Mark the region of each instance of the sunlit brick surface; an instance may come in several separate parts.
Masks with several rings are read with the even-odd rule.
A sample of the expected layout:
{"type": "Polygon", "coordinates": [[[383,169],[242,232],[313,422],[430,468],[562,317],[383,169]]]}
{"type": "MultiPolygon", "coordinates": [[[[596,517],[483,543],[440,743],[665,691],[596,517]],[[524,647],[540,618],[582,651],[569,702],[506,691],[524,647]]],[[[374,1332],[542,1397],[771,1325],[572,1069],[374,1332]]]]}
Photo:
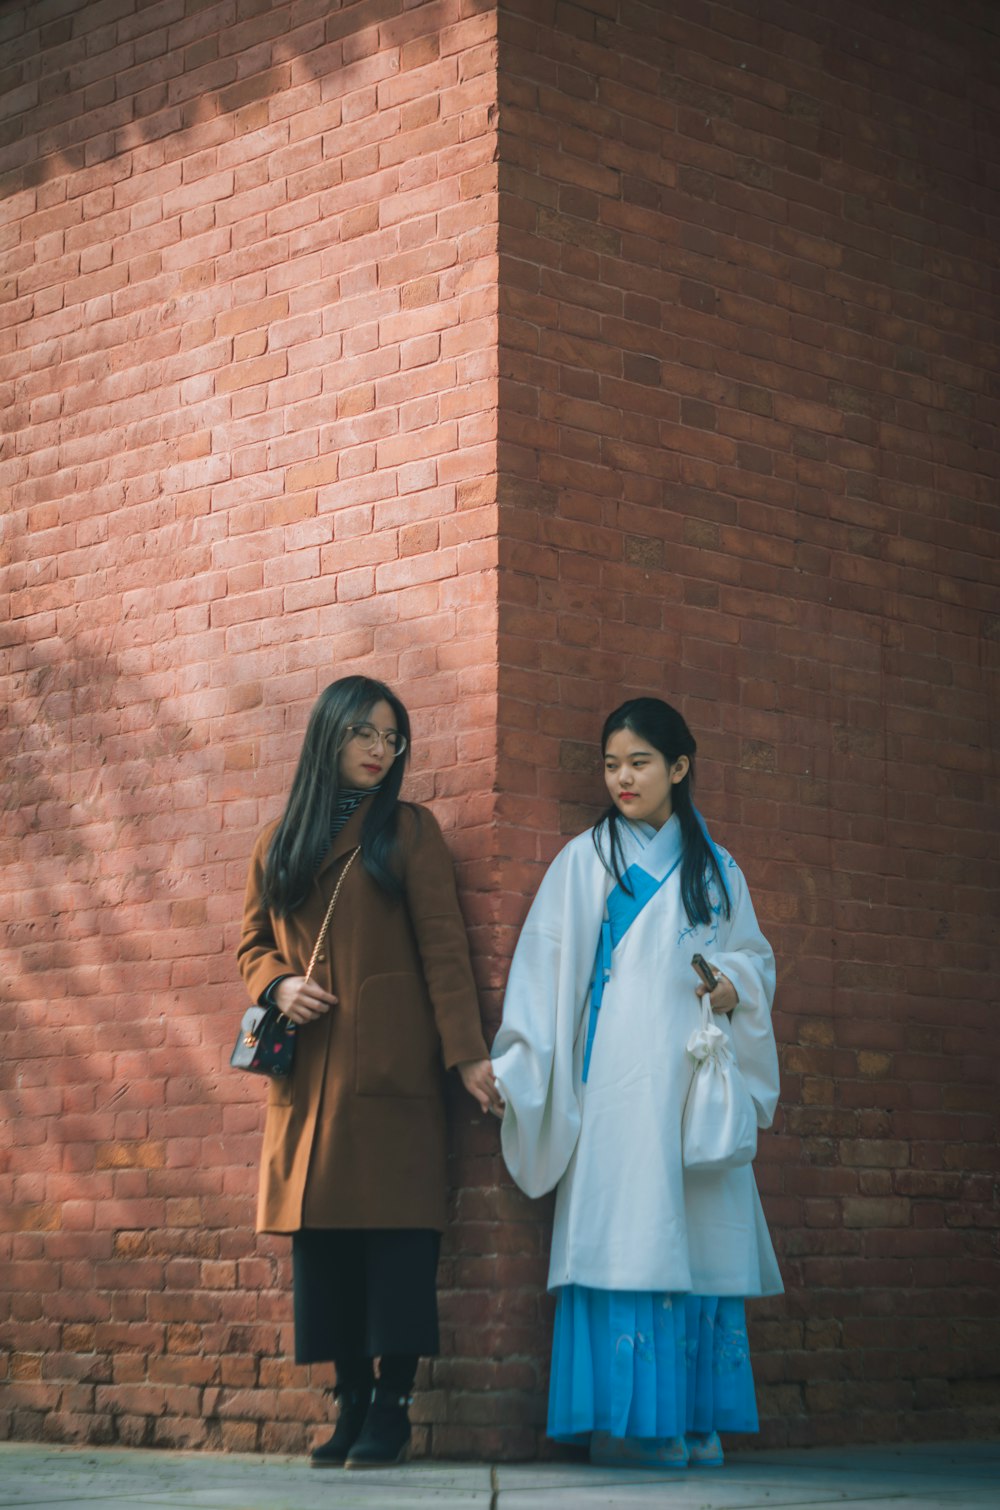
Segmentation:
{"type": "MultiPolygon", "coordinates": [[[[412,796],[430,801],[452,837],[478,956],[484,953],[496,735],[496,314],[495,17],[488,6],[442,3],[43,3],[0,16],[0,47],[7,97],[3,230],[8,290],[0,367],[8,409],[1,475],[12,505],[3,527],[9,607],[4,758],[6,939],[1,963],[11,1038],[1,1102],[14,1146],[0,1179],[3,1243],[14,1293],[2,1329],[8,1373],[2,1426],[19,1435],[300,1450],[329,1403],[290,1362],[288,1243],[251,1233],[263,1088],[227,1067],[243,996],[232,958],[248,854],[257,829],[278,812],[313,698],[336,675],[363,669],[398,686],[415,720],[412,796]]],[[[449,1352],[469,1355],[471,1341],[449,1332],[449,1352]]]]}

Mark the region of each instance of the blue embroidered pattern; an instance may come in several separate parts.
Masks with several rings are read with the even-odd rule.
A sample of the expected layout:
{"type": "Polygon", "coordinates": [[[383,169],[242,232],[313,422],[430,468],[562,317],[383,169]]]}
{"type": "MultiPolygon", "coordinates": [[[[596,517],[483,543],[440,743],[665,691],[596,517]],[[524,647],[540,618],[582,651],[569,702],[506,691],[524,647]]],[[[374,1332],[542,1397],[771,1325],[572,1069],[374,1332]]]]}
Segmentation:
{"type": "Polygon", "coordinates": [[[617,1437],[665,1437],[716,1430],[757,1430],[755,1393],[742,1299],[645,1292],[600,1291],[570,1284],[557,1291],[547,1434],[560,1440],[580,1442],[591,1430],[607,1431],[617,1437]]]}
{"type": "MultiPolygon", "coordinates": [[[[699,941],[702,950],[708,949],[718,941],[720,922],[723,911],[723,901],[714,872],[708,878],[707,897],[712,920],[708,925],[694,924],[680,930],[677,939],[677,946],[681,947],[689,940],[693,940],[700,935],[699,941]]],[[[712,845],[721,868],[736,869],[736,863],[728,854],[712,845]]],[[[729,888],[725,886],[726,898],[732,907],[732,896],[729,888]]]]}

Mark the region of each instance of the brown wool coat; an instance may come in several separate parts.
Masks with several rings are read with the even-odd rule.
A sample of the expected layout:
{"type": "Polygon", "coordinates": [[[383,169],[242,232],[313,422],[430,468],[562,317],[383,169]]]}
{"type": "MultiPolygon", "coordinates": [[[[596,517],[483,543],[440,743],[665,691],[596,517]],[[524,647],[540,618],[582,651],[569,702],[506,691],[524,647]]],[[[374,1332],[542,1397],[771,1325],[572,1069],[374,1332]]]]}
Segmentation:
{"type": "MultiPolygon", "coordinates": [[[[294,1071],[290,1079],[270,1082],[259,1191],[257,1230],[287,1234],[303,1227],[444,1228],[446,1202],[444,1068],[487,1056],[452,864],[438,824],[428,809],[401,805],[399,826],[404,897],[390,898],[368,874],[359,855],[346,876],[313,977],[339,1000],[320,1020],[298,1029],[294,1071]]],[[[264,864],[275,823],[261,833],[251,856],[238,961],[250,997],[256,1002],[277,976],[304,973],[336,882],[360,838],[367,798],[334,841],[300,910],[285,920],[271,915],[261,901],[264,864]]]]}

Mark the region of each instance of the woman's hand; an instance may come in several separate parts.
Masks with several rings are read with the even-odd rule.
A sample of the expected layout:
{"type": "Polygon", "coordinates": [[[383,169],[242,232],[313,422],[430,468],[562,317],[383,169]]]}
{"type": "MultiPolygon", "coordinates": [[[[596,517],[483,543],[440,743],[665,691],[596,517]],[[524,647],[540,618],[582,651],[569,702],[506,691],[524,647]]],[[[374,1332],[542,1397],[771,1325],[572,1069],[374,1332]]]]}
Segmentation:
{"type": "Polygon", "coordinates": [[[706,985],[702,984],[697,985],[696,992],[699,997],[709,994],[709,999],[711,1007],[714,1012],[731,1013],[739,1003],[738,993],[732,982],[720,972],[715,990],[709,993],[706,985]]]}
{"type": "Polygon", "coordinates": [[[322,988],[313,980],[297,976],[285,976],[274,989],[273,1000],[280,1011],[298,1027],[316,1020],[337,1004],[337,998],[322,988]]]}
{"type": "Polygon", "coordinates": [[[483,1113],[491,1112],[499,1117],[503,1117],[504,1103],[500,1096],[493,1072],[490,1059],[486,1058],[478,1061],[469,1061],[458,1064],[457,1068],[465,1088],[478,1103],[483,1113]]]}

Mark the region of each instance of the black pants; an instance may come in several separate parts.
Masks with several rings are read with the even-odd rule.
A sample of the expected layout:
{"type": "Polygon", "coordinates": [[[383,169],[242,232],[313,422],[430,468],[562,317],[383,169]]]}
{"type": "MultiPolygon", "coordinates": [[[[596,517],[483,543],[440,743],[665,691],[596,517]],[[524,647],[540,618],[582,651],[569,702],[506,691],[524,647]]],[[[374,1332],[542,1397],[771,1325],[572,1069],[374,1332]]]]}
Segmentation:
{"type": "Polygon", "coordinates": [[[389,1355],[436,1355],[439,1349],[436,1277],[441,1234],[429,1229],[303,1229],[293,1235],[295,1361],[300,1364],[389,1355]]]}

